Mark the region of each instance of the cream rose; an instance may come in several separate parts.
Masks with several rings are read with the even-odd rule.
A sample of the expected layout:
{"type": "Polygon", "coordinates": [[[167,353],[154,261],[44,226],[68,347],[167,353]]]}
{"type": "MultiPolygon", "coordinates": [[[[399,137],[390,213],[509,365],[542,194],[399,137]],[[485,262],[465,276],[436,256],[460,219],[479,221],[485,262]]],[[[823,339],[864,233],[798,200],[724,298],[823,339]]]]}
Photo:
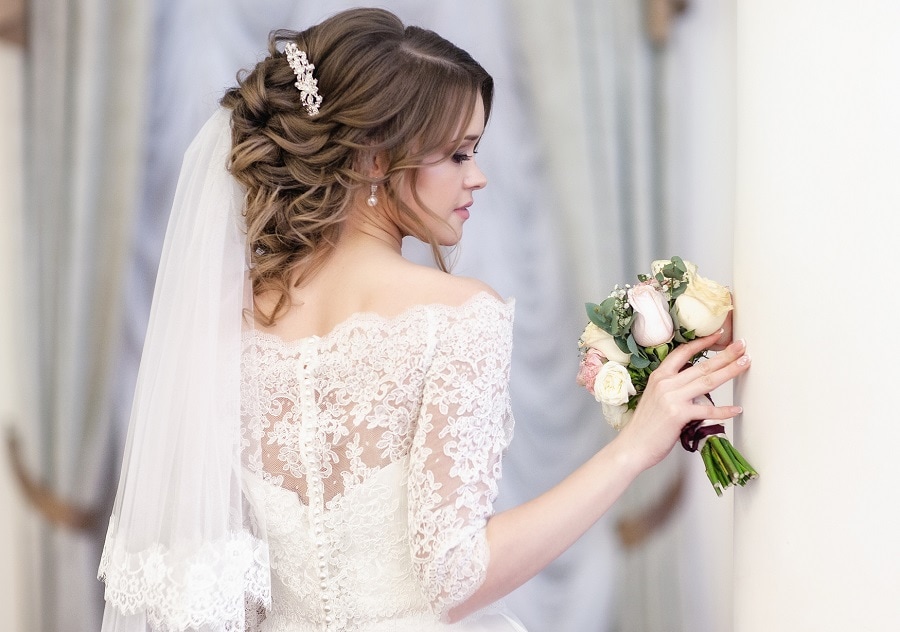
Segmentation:
{"type": "Polygon", "coordinates": [[[694,330],[696,336],[701,337],[711,335],[721,327],[733,306],[731,294],[727,288],[711,280],[702,277],[694,274],[684,293],[675,300],[674,309],[674,315],[681,327],[687,330],[694,330]]]}
{"type": "Polygon", "coordinates": [[[626,404],[631,396],[636,395],[636,390],[632,383],[630,375],[625,366],[613,361],[609,361],[599,370],[594,383],[594,396],[599,403],[615,406],[626,404]]]}
{"type": "Polygon", "coordinates": [[[616,430],[621,430],[630,420],[634,412],[633,410],[629,410],[627,404],[624,404],[615,406],[602,403],[602,410],[605,420],[616,430]]]}
{"type": "Polygon", "coordinates": [[[592,348],[601,354],[605,359],[625,365],[630,361],[631,354],[623,351],[619,348],[611,334],[602,329],[590,321],[585,328],[580,340],[580,346],[585,349],[592,348]]]}
{"type": "Polygon", "coordinates": [[[636,342],[643,347],[653,347],[671,342],[674,334],[674,324],[668,308],[668,301],[662,293],[650,285],[642,284],[628,290],[628,301],[634,312],[634,319],[632,323],[631,332],[636,342]]]}

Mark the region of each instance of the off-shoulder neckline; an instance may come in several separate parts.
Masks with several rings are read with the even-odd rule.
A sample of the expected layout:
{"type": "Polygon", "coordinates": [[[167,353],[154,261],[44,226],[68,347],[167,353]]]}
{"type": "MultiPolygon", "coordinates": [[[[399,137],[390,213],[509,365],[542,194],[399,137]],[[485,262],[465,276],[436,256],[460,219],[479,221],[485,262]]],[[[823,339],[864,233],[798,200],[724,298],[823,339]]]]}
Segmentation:
{"type": "Polygon", "coordinates": [[[383,326],[394,326],[421,313],[428,311],[451,312],[465,312],[484,302],[496,304],[501,312],[509,313],[514,309],[515,299],[511,297],[504,300],[485,290],[480,290],[461,303],[456,305],[437,302],[414,304],[391,316],[386,316],[374,311],[361,311],[352,313],[343,320],[334,325],[328,333],[310,335],[289,340],[273,333],[264,332],[254,327],[246,329],[244,335],[288,347],[296,347],[304,344],[326,340],[347,329],[365,323],[377,323],[383,326]]]}

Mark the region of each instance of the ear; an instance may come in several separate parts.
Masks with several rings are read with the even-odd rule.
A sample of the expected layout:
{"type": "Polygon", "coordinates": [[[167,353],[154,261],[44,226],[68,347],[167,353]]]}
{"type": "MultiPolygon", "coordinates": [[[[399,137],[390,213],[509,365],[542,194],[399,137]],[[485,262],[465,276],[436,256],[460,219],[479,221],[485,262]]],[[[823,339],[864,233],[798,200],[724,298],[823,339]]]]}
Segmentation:
{"type": "Polygon", "coordinates": [[[381,152],[369,154],[365,160],[365,170],[369,176],[375,179],[381,179],[386,175],[389,165],[389,160],[386,152],[381,152]]]}

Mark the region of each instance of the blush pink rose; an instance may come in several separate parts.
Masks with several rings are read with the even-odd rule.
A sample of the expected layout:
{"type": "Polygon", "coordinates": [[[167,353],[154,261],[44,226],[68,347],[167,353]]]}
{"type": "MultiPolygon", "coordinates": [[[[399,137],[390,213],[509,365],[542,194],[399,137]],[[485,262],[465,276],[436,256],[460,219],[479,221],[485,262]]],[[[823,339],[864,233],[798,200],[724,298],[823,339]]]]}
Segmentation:
{"type": "Polygon", "coordinates": [[[586,388],[592,395],[593,393],[596,377],[603,363],[603,359],[602,355],[592,348],[586,352],[582,358],[576,380],[577,384],[586,388]]]}
{"type": "Polygon", "coordinates": [[[668,308],[668,301],[662,293],[648,284],[640,284],[628,290],[628,302],[633,307],[634,315],[631,331],[636,342],[643,347],[653,347],[670,342],[674,335],[674,324],[668,308]]]}

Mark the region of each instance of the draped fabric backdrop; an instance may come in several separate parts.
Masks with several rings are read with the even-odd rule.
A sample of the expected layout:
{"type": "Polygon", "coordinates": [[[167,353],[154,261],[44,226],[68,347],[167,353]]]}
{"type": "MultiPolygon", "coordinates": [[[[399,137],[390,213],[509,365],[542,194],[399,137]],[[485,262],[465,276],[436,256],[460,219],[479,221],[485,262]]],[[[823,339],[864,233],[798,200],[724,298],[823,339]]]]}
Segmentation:
{"type": "MultiPolygon", "coordinates": [[[[690,126],[703,121],[672,104],[685,59],[703,76],[703,46],[656,50],[647,42],[640,1],[596,0],[439,1],[394,0],[378,2],[409,22],[432,28],[468,50],[495,76],[498,100],[478,157],[490,185],[478,194],[454,270],[481,278],[517,302],[512,391],[518,428],[505,464],[499,508],[520,503],[551,487],[612,437],[592,399],[574,384],[577,361],[576,341],[585,322],[583,302],[602,299],[614,283],[629,281],[653,259],[676,253],[703,261],[708,254],[686,217],[727,197],[727,182],[704,200],[662,165],[698,166],[683,158],[690,126]]],[[[302,28],[356,2],[338,0],[304,3],[288,0],[253,1],[165,0],[109,8],[99,0],[37,0],[32,9],[32,49],[28,73],[28,233],[40,236],[27,258],[38,318],[28,346],[36,351],[29,373],[43,472],[58,491],[84,505],[96,505],[115,484],[165,225],[183,152],[239,68],[249,68],[264,54],[267,34],[273,27],[302,28]]],[[[623,502],[551,567],[506,600],[534,632],[720,631],[726,628],[685,606],[705,599],[682,591],[681,585],[707,587],[706,566],[682,552],[709,523],[697,521],[692,493],[671,521],[640,550],[623,552],[614,534],[615,518],[652,504],[688,459],[678,452],[655,471],[642,476],[623,502]]],[[[44,630],[92,631],[98,628],[99,586],[94,578],[103,525],[94,534],[47,533],[43,552],[44,630]]],[[[698,20],[695,33],[721,28],[723,19],[698,20]]],[[[696,0],[696,15],[709,17],[711,0],[696,0]]],[[[406,243],[409,256],[426,261],[423,249],[406,243]]],[[[722,280],[721,268],[708,273],[722,280]]]]}
{"type": "MultiPolygon", "coordinates": [[[[21,361],[27,377],[28,445],[39,446],[40,477],[68,500],[86,507],[103,506],[112,474],[109,457],[111,375],[115,372],[116,342],[121,320],[120,289],[140,162],[141,135],[136,124],[143,110],[145,53],[148,25],[141,3],[109,3],[98,0],[33,0],[29,7],[29,46],[26,58],[26,113],[24,234],[28,236],[24,254],[25,278],[23,302],[27,319],[25,352],[21,361]]],[[[39,570],[42,583],[40,610],[31,614],[40,620],[35,630],[99,630],[98,604],[101,594],[95,577],[102,526],[93,533],[76,533],[47,526],[42,534],[39,570]]]]}
{"type": "MultiPolygon", "coordinates": [[[[535,119],[564,228],[565,245],[577,264],[570,274],[577,280],[578,300],[601,300],[614,283],[633,281],[652,259],[679,254],[700,264],[703,274],[726,283],[730,280],[730,223],[733,188],[733,4],[712,0],[693,0],[685,16],[673,24],[668,42],[656,49],[646,37],[644,3],[631,0],[559,0],[551,4],[536,0],[515,3],[523,51],[528,61],[531,91],[537,114],[535,119]]],[[[672,481],[683,473],[686,483],[676,512],[641,547],[623,552],[616,578],[614,629],[620,632],[724,631],[730,628],[730,498],[719,499],[712,494],[696,458],[677,449],[662,464],[642,475],[619,502],[616,513],[630,515],[658,502],[672,481]]],[[[725,403],[731,392],[716,393],[716,400],[725,403]]]]}
{"type": "MultiPolygon", "coordinates": [[[[0,77],[4,78],[10,97],[0,101],[0,119],[7,125],[0,137],[0,258],[0,352],[0,427],[14,427],[20,435],[25,431],[23,385],[19,362],[25,351],[21,338],[25,317],[16,298],[22,295],[21,263],[25,249],[22,228],[22,136],[21,123],[23,116],[22,100],[23,50],[0,40],[0,77]]],[[[0,528],[0,629],[14,631],[25,630],[32,612],[37,610],[40,589],[29,563],[35,556],[38,517],[27,514],[12,474],[4,459],[0,457],[0,528]]]]}

